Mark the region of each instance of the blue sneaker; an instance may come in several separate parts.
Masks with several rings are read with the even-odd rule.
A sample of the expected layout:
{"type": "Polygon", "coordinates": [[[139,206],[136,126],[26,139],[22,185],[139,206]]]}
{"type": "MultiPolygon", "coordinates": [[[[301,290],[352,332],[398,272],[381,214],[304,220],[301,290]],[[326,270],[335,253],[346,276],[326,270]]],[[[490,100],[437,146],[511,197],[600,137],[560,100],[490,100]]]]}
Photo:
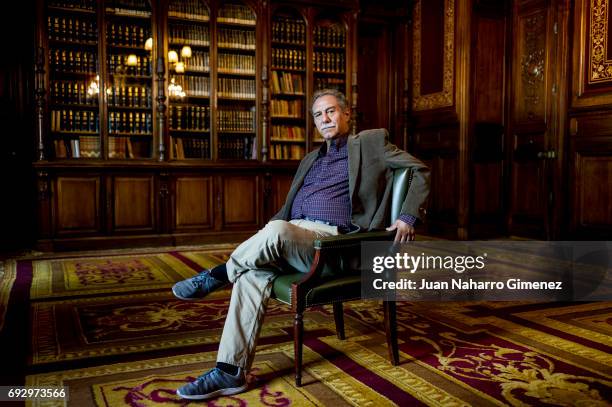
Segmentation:
{"type": "Polygon", "coordinates": [[[192,301],[202,299],[211,292],[228,284],[219,280],[218,280],[211,276],[209,270],[205,270],[194,277],[176,283],[172,288],[174,296],[182,300],[192,301]]]}
{"type": "Polygon", "coordinates": [[[232,395],[240,393],[246,390],[248,386],[245,375],[242,368],[239,368],[236,376],[233,376],[215,367],[202,375],[192,382],[176,390],[176,394],[183,399],[200,400],[204,400],[216,397],[232,395]]]}

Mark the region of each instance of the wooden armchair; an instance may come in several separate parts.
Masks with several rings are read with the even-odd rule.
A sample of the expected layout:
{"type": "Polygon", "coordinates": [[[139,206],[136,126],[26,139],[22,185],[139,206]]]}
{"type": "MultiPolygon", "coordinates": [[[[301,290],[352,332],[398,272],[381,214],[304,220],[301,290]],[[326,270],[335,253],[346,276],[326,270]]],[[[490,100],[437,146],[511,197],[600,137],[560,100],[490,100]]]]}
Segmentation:
{"type": "MultiPolygon", "coordinates": [[[[345,340],[343,310],[343,302],[361,298],[360,246],[363,241],[372,241],[393,240],[395,232],[378,231],[341,235],[314,240],[315,255],[309,273],[294,272],[280,275],[274,280],[272,297],[290,306],[295,315],[294,324],[294,356],[296,385],[301,387],[302,350],[303,338],[303,313],[307,308],[332,303],[337,334],[339,339],[345,340]]],[[[399,365],[399,355],[397,342],[396,305],[394,301],[383,301],[384,321],[390,361],[394,365],[399,365]]],[[[399,216],[402,205],[409,187],[412,175],[409,169],[395,169],[393,179],[392,203],[390,218],[394,220],[399,216]]]]}

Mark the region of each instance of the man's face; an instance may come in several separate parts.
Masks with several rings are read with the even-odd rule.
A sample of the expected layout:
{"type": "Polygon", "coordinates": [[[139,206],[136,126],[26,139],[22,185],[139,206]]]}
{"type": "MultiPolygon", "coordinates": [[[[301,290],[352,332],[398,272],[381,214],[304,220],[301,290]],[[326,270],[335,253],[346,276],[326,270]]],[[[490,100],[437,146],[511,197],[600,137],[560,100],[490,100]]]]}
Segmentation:
{"type": "Polygon", "coordinates": [[[350,112],[348,108],[343,112],[335,96],[329,95],[324,95],[316,100],[312,109],[315,124],[319,132],[323,137],[324,139],[329,140],[348,133],[349,129],[350,112]]]}

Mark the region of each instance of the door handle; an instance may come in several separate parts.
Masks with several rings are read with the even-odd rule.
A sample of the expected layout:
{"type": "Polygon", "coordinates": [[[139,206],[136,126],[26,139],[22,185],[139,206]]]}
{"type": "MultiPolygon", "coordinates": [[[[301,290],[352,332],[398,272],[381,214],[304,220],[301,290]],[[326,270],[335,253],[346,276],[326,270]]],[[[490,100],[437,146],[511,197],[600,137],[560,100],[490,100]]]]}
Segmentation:
{"type": "Polygon", "coordinates": [[[537,153],[537,158],[542,159],[555,159],[557,158],[556,151],[554,150],[548,150],[546,151],[541,151],[537,153]]]}

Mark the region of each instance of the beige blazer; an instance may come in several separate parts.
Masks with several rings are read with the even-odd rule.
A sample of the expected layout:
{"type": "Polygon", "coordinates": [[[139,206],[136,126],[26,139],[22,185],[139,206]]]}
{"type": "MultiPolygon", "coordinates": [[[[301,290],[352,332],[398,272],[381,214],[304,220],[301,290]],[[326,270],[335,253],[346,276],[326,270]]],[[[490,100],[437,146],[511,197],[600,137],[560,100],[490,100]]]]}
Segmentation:
{"type": "MultiPolygon", "coordinates": [[[[401,214],[410,214],[423,222],[425,214],[425,207],[430,187],[430,172],[428,167],[421,161],[394,145],[388,142],[388,132],[384,129],[373,129],[364,131],[349,137],[347,142],[349,175],[349,191],[352,209],[352,221],[361,231],[381,229],[389,226],[388,216],[390,212],[393,169],[400,168],[410,168],[413,174],[413,178],[405,200],[402,206],[401,214]]],[[[319,154],[319,150],[315,150],[304,157],[299,166],[293,180],[285,202],[281,209],[271,220],[279,219],[290,220],[293,201],[306,176],[319,154]]],[[[325,144],[320,148],[326,148],[325,144]]]]}

